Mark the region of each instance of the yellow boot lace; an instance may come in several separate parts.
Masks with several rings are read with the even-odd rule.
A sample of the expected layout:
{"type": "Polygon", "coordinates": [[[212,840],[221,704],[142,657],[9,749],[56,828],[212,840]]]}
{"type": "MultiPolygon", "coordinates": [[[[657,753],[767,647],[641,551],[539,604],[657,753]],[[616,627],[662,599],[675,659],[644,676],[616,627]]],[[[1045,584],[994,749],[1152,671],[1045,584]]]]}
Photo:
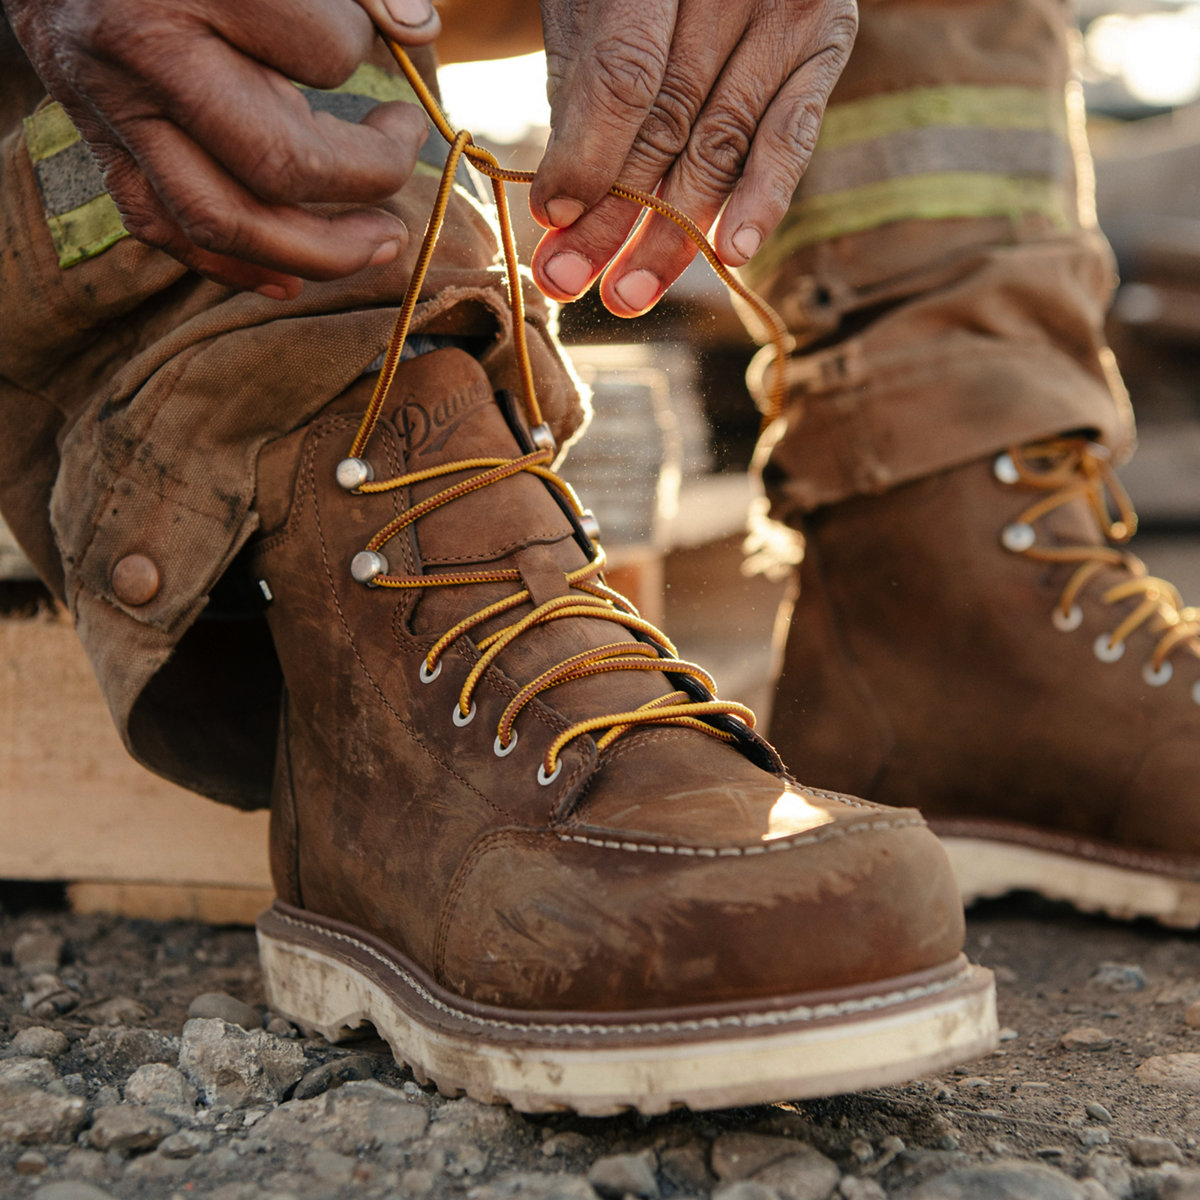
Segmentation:
{"type": "MultiPolygon", "coordinates": [[[[392,538],[431,512],[464,496],[525,472],[538,477],[561,496],[582,527],[587,517],[570,485],[550,469],[557,450],[538,403],[525,335],[522,287],[504,183],[532,183],[534,173],[503,168],[491,153],[473,143],[469,132],[453,130],[427,87],[399,45],[389,41],[390,50],[439,132],[450,146],[437,196],[376,386],[345,460],[338,467],[338,481],[347,491],[367,495],[398,490],[436,479],[458,477],[453,483],[391,519],[355,558],[351,570],[356,580],[373,587],[408,589],[522,582],[515,567],[412,577],[391,573],[383,549],[392,538]],[[423,283],[442,229],[457,167],[464,156],[492,181],[513,315],[514,347],[534,450],[515,458],[476,457],[377,481],[363,458],[399,364],[423,283]]],[[[508,646],[525,632],[559,619],[582,618],[608,620],[648,640],[621,640],[581,652],[545,671],[518,691],[500,716],[493,750],[499,758],[511,752],[517,741],[516,719],[524,708],[545,691],[570,681],[617,671],[657,671],[694,680],[708,699],[693,699],[679,689],[632,710],[578,721],[560,733],[548,746],[537,778],[549,785],[561,771],[560,753],[575,738],[604,731],[595,741],[600,752],[627,731],[649,724],[685,727],[726,742],[739,741],[736,733],[711,723],[713,719],[734,718],[752,730],[756,718],[747,706],[717,699],[715,682],[698,665],[679,660],[675,647],[622,596],[602,583],[606,555],[590,537],[591,560],[565,576],[572,593],[546,602],[476,642],[480,655],[462,686],[454,716],[460,726],[471,722],[476,712],[473,696],[482,676],[508,646]]],[[[791,339],[777,313],[727,271],[698,225],[660,198],[617,182],[610,193],[639,204],[679,225],[692,239],[720,277],[759,319],[780,363],[792,351],[791,339]]],[[[459,621],[435,642],[421,666],[421,681],[430,683],[441,671],[440,657],[458,638],[533,600],[529,590],[523,588],[459,621]]],[[[778,415],[783,405],[783,371],[775,371],[777,382],[767,405],[767,421],[778,415]]]]}
{"type": "MultiPolygon", "coordinates": [[[[1077,565],[1061,594],[1053,615],[1056,627],[1068,632],[1082,625],[1083,613],[1077,601],[1085,586],[1108,568],[1122,570],[1129,578],[1106,589],[1099,598],[1107,606],[1132,600],[1136,603],[1109,634],[1099,636],[1094,651],[1104,661],[1115,661],[1123,654],[1127,638],[1142,626],[1159,636],[1143,676],[1155,687],[1167,683],[1173,672],[1170,655],[1184,652],[1200,658],[1200,608],[1185,607],[1179,592],[1170,582],[1150,575],[1143,561],[1119,547],[1135,534],[1138,521],[1129,497],[1112,468],[1106,448],[1081,438],[1062,438],[1010,450],[996,460],[995,473],[1002,482],[1020,485],[1047,493],[1001,532],[1003,545],[1039,563],[1077,565]],[[1080,545],[1048,545],[1039,543],[1033,525],[1051,512],[1080,500],[1089,506],[1108,544],[1080,545]]],[[[1200,682],[1192,692],[1200,704],[1200,682]]]]}

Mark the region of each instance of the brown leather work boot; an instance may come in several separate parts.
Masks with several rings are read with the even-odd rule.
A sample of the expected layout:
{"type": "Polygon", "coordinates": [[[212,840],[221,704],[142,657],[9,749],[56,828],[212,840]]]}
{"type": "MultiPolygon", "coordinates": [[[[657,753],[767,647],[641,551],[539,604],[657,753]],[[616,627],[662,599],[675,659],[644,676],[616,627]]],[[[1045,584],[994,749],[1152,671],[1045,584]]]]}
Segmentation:
{"type": "Polygon", "coordinates": [[[354,387],[305,428],[268,446],[260,459],[258,508],[263,528],[254,557],[287,687],[272,824],[272,864],[280,899],[258,926],[268,993],[273,1008],[333,1039],[369,1021],[423,1081],[534,1111],[570,1107],[584,1113],[722,1106],[841,1091],[905,1079],[985,1051],[995,1035],[990,976],[961,957],[961,905],[943,852],[918,815],[795,785],[772,750],[743,723],[739,706],[714,701],[704,672],[675,660],[663,639],[606,588],[572,496],[548,469],[554,455],[468,355],[448,348],[402,363],[365,451],[348,459],[370,388],[354,387]]]}
{"type": "Polygon", "coordinates": [[[1024,888],[1119,917],[1148,916],[1175,927],[1200,925],[1200,612],[1181,608],[1178,592],[1113,543],[1131,535],[1135,519],[1099,448],[1077,437],[1031,447],[931,476],[878,497],[860,498],[816,512],[806,523],[807,552],[784,656],[771,734],[788,762],[825,786],[854,790],[886,804],[918,804],[948,849],[967,900],[1024,888]]]}

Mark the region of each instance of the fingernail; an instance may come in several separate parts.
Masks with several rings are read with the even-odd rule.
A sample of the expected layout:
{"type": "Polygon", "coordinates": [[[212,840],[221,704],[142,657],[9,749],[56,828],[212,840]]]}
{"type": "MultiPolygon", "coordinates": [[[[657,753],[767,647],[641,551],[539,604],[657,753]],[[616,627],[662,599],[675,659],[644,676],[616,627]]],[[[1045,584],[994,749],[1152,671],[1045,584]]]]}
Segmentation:
{"type": "Polygon", "coordinates": [[[545,206],[547,215],[552,225],[556,228],[564,228],[573,224],[585,211],[584,206],[578,201],[563,197],[557,197],[547,202],[545,206]]]}
{"type": "Polygon", "coordinates": [[[661,282],[659,278],[647,270],[637,270],[622,277],[615,285],[615,293],[630,310],[639,313],[651,307],[661,291],[661,282]]]}
{"type": "Polygon", "coordinates": [[[587,288],[591,280],[593,272],[592,264],[579,253],[565,251],[554,255],[544,266],[543,271],[546,277],[559,291],[572,296],[579,296],[587,288]]]}
{"type": "Polygon", "coordinates": [[[278,301],[283,301],[289,298],[287,289],[282,286],[275,284],[264,284],[255,289],[258,294],[270,299],[278,301]]]}
{"type": "Polygon", "coordinates": [[[368,265],[372,267],[382,266],[395,260],[400,250],[400,242],[392,240],[384,243],[377,249],[370,260],[368,265]]]}
{"type": "Polygon", "coordinates": [[[732,244],[735,250],[744,258],[748,260],[758,251],[762,241],[762,235],[757,229],[749,225],[743,225],[732,238],[732,244]]]}
{"type": "Polygon", "coordinates": [[[400,24],[415,27],[421,26],[429,22],[433,16],[432,6],[425,0],[384,0],[384,6],[393,20],[400,24]]]}

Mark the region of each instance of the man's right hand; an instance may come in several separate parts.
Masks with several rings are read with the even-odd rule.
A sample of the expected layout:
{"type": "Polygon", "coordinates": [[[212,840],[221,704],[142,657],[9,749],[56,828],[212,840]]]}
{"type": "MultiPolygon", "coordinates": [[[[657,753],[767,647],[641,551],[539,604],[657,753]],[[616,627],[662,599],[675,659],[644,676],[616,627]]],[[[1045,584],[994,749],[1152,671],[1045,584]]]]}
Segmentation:
{"type": "Polygon", "coordinates": [[[406,183],[429,126],[418,107],[400,103],[380,104],[358,125],[312,110],[292,80],[316,88],[334,88],[346,80],[369,53],[377,21],[397,40],[413,46],[433,41],[440,24],[427,0],[254,0],[2,0],[13,28],[46,88],[64,107],[97,157],[128,231],[216,281],[281,299],[299,294],[302,279],[336,279],[395,258],[408,235],[401,221],[375,205],[406,183]],[[306,206],[328,203],[346,207],[324,213],[306,206]]]}

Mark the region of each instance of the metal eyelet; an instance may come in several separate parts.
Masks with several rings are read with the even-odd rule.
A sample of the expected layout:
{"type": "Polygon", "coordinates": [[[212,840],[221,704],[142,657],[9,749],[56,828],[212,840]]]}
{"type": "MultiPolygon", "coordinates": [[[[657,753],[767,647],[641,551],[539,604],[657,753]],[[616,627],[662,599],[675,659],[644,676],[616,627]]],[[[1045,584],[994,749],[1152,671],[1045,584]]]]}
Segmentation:
{"type": "Polygon", "coordinates": [[[1020,476],[1011,454],[1004,452],[997,456],[993,462],[993,472],[996,479],[1000,482],[1007,485],[1014,485],[1019,482],[1020,476]]]}
{"type": "Polygon", "coordinates": [[[1033,546],[1036,540],[1036,534],[1032,527],[1025,523],[1014,523],[1005,527],[1001,534],[1001,543],[1007,549],[1015,553],[1023,552],[1033,546]]]}
{"type": "Polygon", "coordinates": [[[1083,612],[1080,606],[1075,604],[1065,613],[1057,606],[1053,611],[1051,620],[1055,628],[1063,632],[1071,632],[1079,628],[1083,620],[1083,612]]]}
{"type": "Polygon", "coordinates": [[[459,706],[455,705],[452,711],[453,722],[456,726],[461,728],[470,724],[473,720],[477,711],[477,706],[473,700],[467,714],[463,716],[459,706]]]}
{"type": "Polygon", "coordinates": [[[530,428],[530,439],[537,449],[543,451],[556,451],[556,441],[548,424],[543,424],[530,428]]]}
{"type": "Polygon", "coordinates": [[[1101,634],[1094,643],[1093,647],[1096,657],[1101,661],[1107,663],[1113,663],[1119,660],[1125,652],[1125,645],[1123,641],[1112,644],[1107,634],[1101,634]]]}
{"type": "Polygon", "coordinates": [[[365,483],[374,480],[373,470],[369,463],[359,458],[348,458],[340,461],[336,469],[336,478],[338,485],[347,491],[354,492],[365,483]]]}
{"type": "Polygon", "coordinates": [[[505,757],[512,753],[516,747],[518,740],[518,733],[514,730],[511,735],[511,739],[507,747],[502,746],[499,735],[496,736],[493,747],[493,750],[496,757],[501,758],[505,757]]]}
{"type": "Polygon", "coordinates": [[[587,537],[593,542],[599,541],[601,531],[599,522],[592,510],[588,509],[583,511],[580,518],[580,526],[587,537]]]}
{"type": "Polygon", "coordinates": [[[375,551],[364,550],[357,553],[352,560],[350,568],[352,577],[358,582],[370,586],[375,586],[374,581],[378,576],[387,574],[389,568],[387,560],[383,555],[375,551]]]}
{"type": "Polygon", "coordinates": [[[1143,678],[1148,685],[1155,687],[1163,686],[1169,682],[1173,675],[1173,666],[1171,661],[1165,661],[1156,669],[1150,660],[1143,667],[1143,678]]]}
{"type": "Polygon", "coordinates": [[[422,661],[419,672],[420,681],[424,684],[430,684],[436,680],[441,673],[442,669],[442,664],[439,660],[431,672],[428,670],[426,662],[422,661]]]}
{"type": "Polygon", "coordinates": [[[537,778],[540,785],[545,786],[549,786],[558,778],[562,771],[563,763],[560,758],[553,772],[547,775],[545,771],[544,764],[540,764],[538,769],[537,778]]]}

